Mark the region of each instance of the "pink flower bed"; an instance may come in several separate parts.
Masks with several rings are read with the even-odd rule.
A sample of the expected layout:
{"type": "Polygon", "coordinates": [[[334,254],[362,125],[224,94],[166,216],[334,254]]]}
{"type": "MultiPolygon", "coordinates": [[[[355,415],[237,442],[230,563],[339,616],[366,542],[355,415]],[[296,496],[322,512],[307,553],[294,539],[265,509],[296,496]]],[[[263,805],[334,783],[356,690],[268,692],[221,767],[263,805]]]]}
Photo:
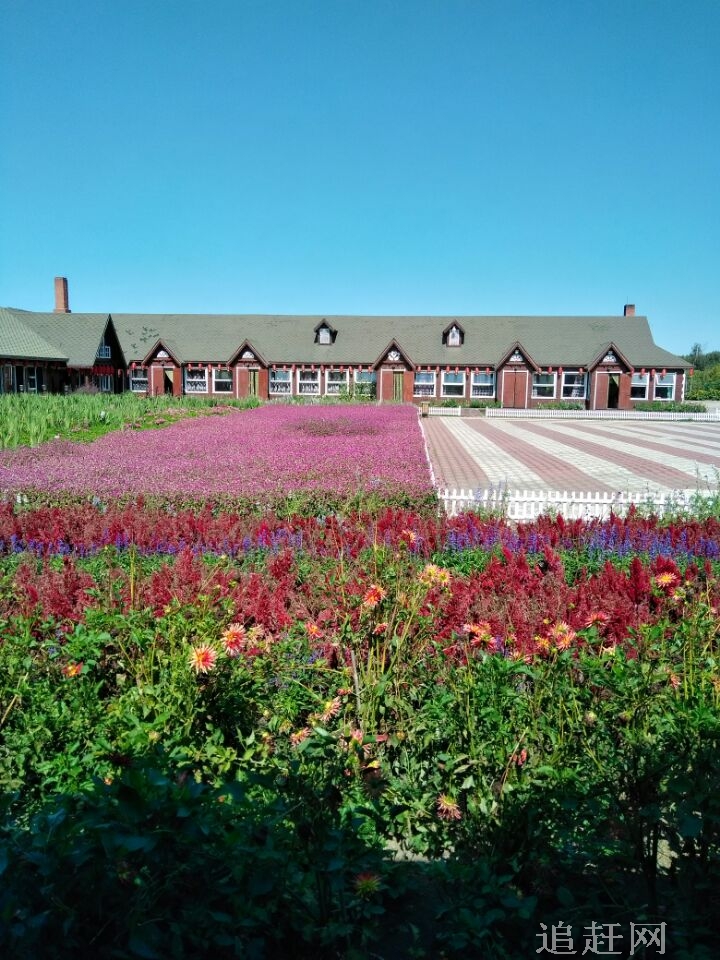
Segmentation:
{"type": "Polygon", "coordinates": [[[28,488],[117,496],[124,494],[208,496],[223,495],[273,500],[295,491],[312,491],[344,496],[362,491],[390,492],[401,489],[410,496],[430,492],[431,482],[416,410],[409,407],[342,406],[334,407],[271,406],[214,417],[184,420],[158,431],[110,433],[89,444],[57,441],[33,449],[23,448],[0,454],[0,489],[11,492],[28,488]]]}

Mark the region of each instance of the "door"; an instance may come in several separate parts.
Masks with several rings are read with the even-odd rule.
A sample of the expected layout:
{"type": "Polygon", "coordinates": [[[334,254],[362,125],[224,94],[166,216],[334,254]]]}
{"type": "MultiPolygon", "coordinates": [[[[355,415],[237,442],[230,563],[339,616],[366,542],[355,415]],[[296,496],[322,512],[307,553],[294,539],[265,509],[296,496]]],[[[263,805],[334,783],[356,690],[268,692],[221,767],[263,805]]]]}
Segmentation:
{"type": "Polygon", "coordinates": [[[248,396],[253,397],[258,397],[258,375],[259,371],[256,369],[249,369],[248,390],[248,396]]]}
{"type": "Polygon", "coordinates": [[[163,373],[163,391],[165,395],[173,395],[174,375],[174,368],[164,368],[163,373]]]}
{"type": "Polygon", "coordinates": [[[607,407],[609,409],[617,409],[619,402],[619,390],[620,378],[619,374],[608,374],[608,384],[607,407]]]}
{"type": "Polygon", "coordinates": [[[501,400],[503,407],[525,409],[527,402],[527,370],[509,368],[503,371],[502,392],[501,400]]]}
{"type": "Polygon", "coordinates": [[[403,400],[403,387],[404,375],[403,371],[393,371],[393,401],[400,402],[403,400]]]}

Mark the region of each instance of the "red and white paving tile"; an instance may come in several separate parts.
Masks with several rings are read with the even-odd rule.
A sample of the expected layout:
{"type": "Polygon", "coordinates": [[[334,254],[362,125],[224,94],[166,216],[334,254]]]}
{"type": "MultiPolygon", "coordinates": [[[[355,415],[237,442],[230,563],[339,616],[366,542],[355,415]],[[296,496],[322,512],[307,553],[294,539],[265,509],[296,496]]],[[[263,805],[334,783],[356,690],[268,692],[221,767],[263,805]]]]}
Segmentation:
{"type": "Polygon", "coordinates": [[[669,492],[679,490],[717,490],[720,479],[720,423],[598,420],[508,420],[480,417],[433,417],[422,421],[437,486],[478,490],[501,486],[509,489],[617,493],[669,492]]]}

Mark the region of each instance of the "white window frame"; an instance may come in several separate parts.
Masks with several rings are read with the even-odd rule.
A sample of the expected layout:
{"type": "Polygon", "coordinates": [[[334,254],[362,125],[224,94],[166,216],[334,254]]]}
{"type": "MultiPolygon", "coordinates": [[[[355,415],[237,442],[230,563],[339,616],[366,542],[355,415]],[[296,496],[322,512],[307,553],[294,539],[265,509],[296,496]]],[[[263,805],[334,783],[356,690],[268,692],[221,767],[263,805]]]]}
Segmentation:
{"type": "Polygon", "coordinates": [[[106,344],[105,341],[104,334],[99,344],[97,355],[97,359],[111,359],[111,347],[106,344]]]}
{"type": "Polygon", "coordinates": [[[564,370],[562,375],[561,398],[564,400],[583,400],[587,399],[587,373],[582,373],[578,370],[564,370]],[[573,377],[573,382],[568,379],[573,377]]]}
{"type": "Polygon", "coordinates": [[[234,387],[234,382],[233,371],[222,368],[218,369],[213,368],[213,393],[232,394],[234,387]]]}
{"type": "Polygon", "coordinates": [[[413,396],[423,398],[435,398],[437,388],[435,371],[421,371],[417,370],[414,375],[413,396]]]}
{"type": "Polygon", "coordinates": [[[339,368],[325,369],[325,396],[337,396],[344,392],[347,393],[349,388],[349,372],[346,370],[342,372],[339,368]]]}
{"type": "Polygon", "coordinates": [[[356,385],[376,385],[377,381],[377,373],[373,370],[368,371],[364,370],[354,370],[354,381],[356,385]]]}
{"type": "Polygon", "coordinates": [[[147,369],[139,368],[129,370],[129,388],[131,392],[147,393],[149,389],[149,378],[147,369]]]}
{"type": "Polygon", "coordinates": [[[297,370],[297,377],[296,381],[297,387],[296,393],[300,396],[320,396],[320,373],[319,369],[313,370],[309,368],[301,368],[297,370]]]}
{"type": "Polygon", "coordinates": [[[456,371],[443,371],[441,381],[441,394],[442,398],[461,399],[465,399],[466,381],[466,375],[464,371],[454,372],[456,371]],[[448,378],[460,378],[459,382],[452,379],[448,382],[448,378]]]}
{"type": "Polygon", "coordinates": [[[654,380],[653,391],[653,399],[657,401],[668,402],[673,401],[675,397],[676,373],[666,373],[664,376],[656,373],[654,380]],[[661,393],[657,392],[660,387],[661,393]]]}
{"type": "Polygon", "coordinates": [[[533,399],[555,399],[557,383],[556,382],[557,375],[554,373],[534,373],[532,381],[532,393],[531,395],[533,399]],[[552,378],[549,382],[547,378],[552,378]],[[547,392],[550,388],[551,392],[547,392]]]}
{"type": "Polygon", "coordinates": [[[207,366],[200,369],[190,369],[186,367],[184,370],[184,391],[186,395],[208,394],[208,387],[207,366]]]}
{"type": "Polygon", "coordinates": [[[292,370],[271,369],[269,373],[269,396],[292,396],[292,370]]]}
{"type": "Polygon", "coordinates": [[[481,371],[473,371],[471,378],[471,398],[488,399],[493,399],[496,394],[496,376],[494,371],[489,372],[481,371]]]}
{"type": "Polygon", "coordinates": [[[328,326],[323,325],[318,329],[317,340],[318,344],[323,345],[328,345],[332,343],[332,333],[328,326]]]}
{"type": "Polygon", "coordinates": [[[649,373],[644,374],[636,372],[632,374],[631,387],[631,393],[630,400],[643,401],[647,400],[649,385],[649,373]],[[642,395],[637,395],[633,392],[642,389],[642,395]]]}

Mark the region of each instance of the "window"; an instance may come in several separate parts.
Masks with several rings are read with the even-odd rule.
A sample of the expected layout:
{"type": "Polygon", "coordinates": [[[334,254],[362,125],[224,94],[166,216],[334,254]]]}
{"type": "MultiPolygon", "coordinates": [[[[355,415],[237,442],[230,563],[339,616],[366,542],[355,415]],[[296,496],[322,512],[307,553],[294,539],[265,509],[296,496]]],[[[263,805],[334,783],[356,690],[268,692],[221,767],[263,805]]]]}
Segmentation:
{"type": "Polygon", "coordinates": [[[416,371],[414,377],[414,382],[413,395],[416,397],[435,397],[436,393],[436,376],[434,372],[428,371],[416,371]]]}
{"type": "Polygon", "coordinates": [[[376,382],[377,376],[374,370],[365,371],[361,370],[354,370],[354,393],[355,397],[374,398],[376,395],[376,382]]]}
{"type": "Polygon", "coordinates": [[[223,392],[228,393],[232,392],[233,386],[233,375],[231,370],[215,369],[213,372],[213,391],[217,393],[223,392]]]}
{"type": "Polygon", "coordinates": [[[99,386],[100,391],[104,393],[113,393],[113,376],[104,374],[99,376],[98,380],[99,386]]]}
{"type": "Polygon", "coordinates": [[[184,372],[185,378],[185,393],[188,394],[208,393],[207,369],[204,367],[200,369],[194,369],[186,368],[184,372]]]}
{"type": "Polygon", "coordinates": [[[533,374],[532,397],[540,399],[553,399],[555,395],[555,383],[556,375],[552,373],[533,374]]]}
{"type": "Polygon", "coordinates": [[[631,385],[631,400],[647,400],[649,378],[648,374],[638,373],[633,373],[631,385]]]}
{"type": "Polygon", "coordinates": [[[445,333],[444,341],[447,347],[458,347],[462,345],[464,338],[462,330],[457,324],[453,324],[445,333]]]}
{"type": "Polygon", "coordinates": [[[291,383],[291,370],[271,369],[269,377],[269,394],[272,396],[288,396],[292,394],[291,383]]]}
{"type": "Polygon", "coordinates": [[[130,369],[130,390],[133,392],[148,392],[148,376],[147,369],[130,369]]]}
{"type": "Polygon", "coordinates": [[[675,387],[675,373],[656,374],[654,385],[654,399],[659,400],[670,401],[674,399],[675,387]]]}
{"type": "Polygon", "coordinates": [[[471,387],[471,397],[478,398],[493,398],[495,395],[495,372],[475,372],[472,374],[471,387]]]}
{"type": "Polygon", "coordinates": [[[442,388],[441,392],[443,397],[457,397],[462,398],[465,394],[465,372],[443,372],[442,377],[442,388]]]}
{"type": "Polygon", "coordinates": [[[37,372],[35,367],[25,367],[25,391],[29,393],[37,393],[37,372]]]}
{"type": "Polygon", "coordinates": [[[562,399],[586,399],[586,387],[587,381],[586,374],[575,371],[566,371],[563,373],[562,386],[562,399]]]}
{"type": "Polygon", "coordinates": [[[335,369],[326,371],[325,380],[325,395],[339,395],[342,391],[347,392],[348,388],[348,373],[335,369]]]}
{"type": "Polygon", "coordinates": [[[317,335],[317,342],[320,344],[326,345],[331,344],[332,340],[331,332],[329,328],[325,326],[321,326],[318,330],[317,335]]]}
{"type": "Polygon", "coordinates": [[[297,379],[298,389],[297,391],[299,395],[320,395],[319,370],[301,369],[298,373],[297,379]]]}
{"type": "Polygon", "coordinates": [[[105,344],[104,335],[100,343],[97,354],[97,359],[111,359],[111,350],[110,346],[105,344]]]}

